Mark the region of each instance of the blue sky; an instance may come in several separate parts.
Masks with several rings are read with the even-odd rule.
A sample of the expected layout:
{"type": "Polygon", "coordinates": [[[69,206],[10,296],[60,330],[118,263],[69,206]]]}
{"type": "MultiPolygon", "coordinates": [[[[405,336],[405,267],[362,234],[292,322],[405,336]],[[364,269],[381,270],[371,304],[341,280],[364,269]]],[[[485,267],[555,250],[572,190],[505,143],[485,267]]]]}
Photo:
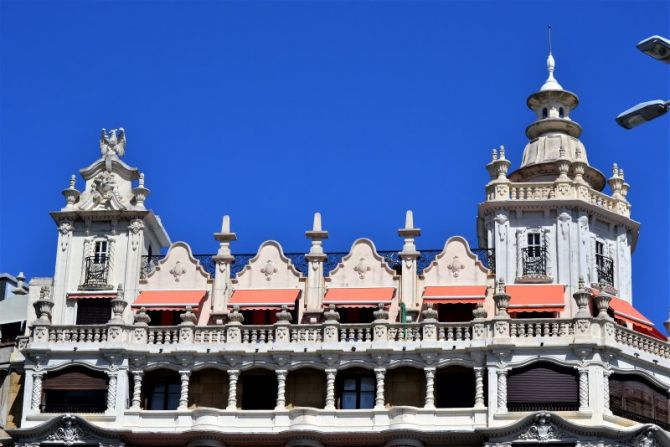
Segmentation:
{"type": "Polygon", "coordinates": [[[444,2],[362,1],[181,2],[175,1],[1,2],[0,245],[0,271],[25,271],[28,276],[52,276],[56,249],[56,229],[47,212],[61,207],[68,177],[98,157],[97,139],[101,128],[125,127],[128,139],[126,161],[144,171],[151,194],[147,202],[162,218],[173,240],[187,240],[196,252],[211,253],[218,247],[212,237],[227,212],[238,235],[235,252],[253,252],[264,239],[278,239],[287,251],[308,251],[305,233],[314,211],[321,211],[330,236],[325,250],[345,252],[356,237],[371,237],[379,249],[400,249],[401,241],[396,234],[407,208],[415,211],[415,223],[423,229],[418,248],[441,248],[448,237],[459,233],[475,244],[477,204],[483,199],[491,148],[504,144],[515,169],[526,141],[523,129],[534,119],[524,102],[546,79],[547,24],[552,23],[557,80],[580,97],[581,105],[571,116],[582,125],[590,163],[609,176],[614,160],[625,169],[635,219],[643,223],[634,261],[635,305],[660,325],[668,310],[669,126],[667,116],[628,132],[615,125],[614,116],[640,101],[669,97],[668,67],[637,51],[635,43],[652,34],[669,34],[669,2],[627,1],[444,2]]]}

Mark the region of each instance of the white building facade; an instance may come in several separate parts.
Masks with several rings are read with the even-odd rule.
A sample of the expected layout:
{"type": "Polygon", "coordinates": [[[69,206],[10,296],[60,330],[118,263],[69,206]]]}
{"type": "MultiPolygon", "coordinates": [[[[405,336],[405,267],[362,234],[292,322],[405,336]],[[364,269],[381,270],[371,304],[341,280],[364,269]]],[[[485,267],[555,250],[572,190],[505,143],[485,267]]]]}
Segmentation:
{"type": "Polygon", "coordinates": [[[327,236],[318,213],[306,235],[311,242],[306,253],[287,254],[277,241],[265,241],[254,255],[236,255],[230,218],[224,215],[216,255],[194,255],[186,242],[171,242],[160,220],[145,204],[149,193],[142,172],[124,163],[125,137],[123,130],[101,133],[101,158],[80,172],[85,183],[79,192],[74,175],[64,192],[65,206],[51,215],[59,229],[54,277],[31,280],[29,293],[35,310],[27,336],[18,345],[26,360],[21,428],[10,430],[7,445],[188,446],[525,446],[541,444],[561,446],[669,446],[670,343],[632,304],[631,259],[640,226],[631,217],[624,172],[615,166],[609,179],[588,163],[579,125],[569,117],[577,105],[577,96],[563,89],[553,77],[554,59],[548,56],[549,79],[527,102],[538,118],[525,130],[529,138],[520,168],[510,173],[504,147],[493,151],[485,200],[479,206],[477,250],[457,235],[448,239],[442,250],[420,252],[415,241],[421,235],[409,211],[399,232],[399,251],[381,252],[369,239],[357,239],[346,254],[327,253],[327,236]]]}

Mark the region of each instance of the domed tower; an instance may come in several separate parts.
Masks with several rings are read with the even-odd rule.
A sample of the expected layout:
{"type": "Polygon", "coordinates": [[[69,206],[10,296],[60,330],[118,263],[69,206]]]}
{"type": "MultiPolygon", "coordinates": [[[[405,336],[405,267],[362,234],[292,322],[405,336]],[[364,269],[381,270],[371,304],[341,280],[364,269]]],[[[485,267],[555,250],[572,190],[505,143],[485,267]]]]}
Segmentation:
{"type": "MultiPolygon", "coordinates": [[[[478,222],[479,245],[495,249],[496,276],[507,284],[562,284],[567,299],[576,289],[580,280],[614,289],[619,297],[631,301],[631,254],[638,236],[639,224],[630,218],[630,204],[625,197],[630,187],[625,181],[623,170],[614,165],[612,177],[607,180],[600,171],[589,165],[586,149],[580,138],[582,127],[570,117],[578,102],[578,97],[561,86],[554,76],[555,60],[550,50],[547,60],[548,77],[538,92],[531,94],[526,103],[536,115],[536,120],[525,129],[529,141],[524,150],[520,167],[508,175],[511,162],[507,159],[504,147],[493,150],[491,162],[487,166],[491,180],[486,186],[486,200],[479,205],[478,222]],[[601,192],[607,182],[610,187],[610,195],[601,192]]],[[[572,312],[566,306],[564,316],[572,312]]]]}

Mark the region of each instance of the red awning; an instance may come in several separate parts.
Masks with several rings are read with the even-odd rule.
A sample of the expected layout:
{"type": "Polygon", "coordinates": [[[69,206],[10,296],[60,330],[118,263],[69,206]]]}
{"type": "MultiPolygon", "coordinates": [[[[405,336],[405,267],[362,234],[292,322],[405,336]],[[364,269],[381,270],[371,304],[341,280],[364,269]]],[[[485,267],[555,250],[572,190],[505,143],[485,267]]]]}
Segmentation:
{"type": "Polygon", "coordinates": [[[653,328],[653,323],[649,320],[630,304],[626,301],[617,297],[612,297],[609,306],[614,313],[615,317],[635,325],[640,325],[645,326],[648,328],[653,328]]]}
{"type": "Polygon", "coordinates": [[[112,299],[116,297],[116,293],[106,292],[99,293],[93,292],[72,292],[67,294],[67,299],[94,299],[98,298],[107,299],[112,299]]]}
{"type": "Polygon", "coordinates": [[[461,285],[457,286],[426,286],[423,295],[424,302],[437,304],[454,303],[478,303],[484,301],[486,294],[486,286],[474,285],[461,285]]]}
{"type": "Polygon", "coordinates": [[[668,339],[664,334],[654,327],[645,326],[643,325],[633,324],[633,329],[636,331],[663,341],[667,341],[668,339]]]}
{"type": "Polygon", "coordinates": [[[391,287],[385,287],[381,288],[329,288],[326,292],[323,303],[325,305],[334,304],[339,307],[376,307],[381,303],[387,305],[391,303],[395,293],[395,288],[391,287]]]}
{"type": "Polygon", "coordinates": [[[534,285],[510,285],[506,286],[506,293],[510,295],[510,300],[508,312],[512,313],[517,312],[558,312],[562,311],[565,305],[564,296],[564,290],[565,286],[561,284],[538,284],[534,285]]]}
{"type": "Polygon", "coordinates": [[[256,289],[254,290],[235,290],[228,302],[229,306],[237,305],[246,309],[275,309],[284,305],[293,308],[300,294],[301,289],[256,289]]]}
{"type": "Polygon", "coordinates": [[[146,291],[141,291],[139,295],[132,306],[137,308],[142,307],[150,308],[150,310],[182,310],[189,306],[195,308],[199,307],[205,297],[207,292],[204,290],[148,290],[146,291]]]}

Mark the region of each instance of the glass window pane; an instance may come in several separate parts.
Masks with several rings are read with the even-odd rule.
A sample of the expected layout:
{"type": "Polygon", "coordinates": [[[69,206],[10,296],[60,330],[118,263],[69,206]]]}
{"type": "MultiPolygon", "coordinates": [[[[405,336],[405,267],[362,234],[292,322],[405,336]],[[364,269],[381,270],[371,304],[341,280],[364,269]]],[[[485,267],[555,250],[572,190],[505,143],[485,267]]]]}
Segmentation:
{"type": "Polygon", "coordinates": [[[360,379],[361,381],[361,391],[365,392],[368,391],[374,391],[375,389],[375,378],[369,377],[364,377],[360,379]]]}
{"type": "Polygon", "coordinates": [[[356,392],[348,391],[346,391],[342,393],[341,400],[341,408],[344,409],[355,409],[356,407],[356,392]]]}
{"type": "Polygon", "coordinates": [[[350,379],[345,379],[343,383],[343,389],[349,391],[355,391],[356,389],[356,379],[352,378],[350,379]]]}
{"type": "Polygon", "coordinates": [[[375,397],[374,392],[361,392],[360,397],[360,404],[359,408],[364,409],[371,409],[374,407],[374,403],[375,397]]]}

